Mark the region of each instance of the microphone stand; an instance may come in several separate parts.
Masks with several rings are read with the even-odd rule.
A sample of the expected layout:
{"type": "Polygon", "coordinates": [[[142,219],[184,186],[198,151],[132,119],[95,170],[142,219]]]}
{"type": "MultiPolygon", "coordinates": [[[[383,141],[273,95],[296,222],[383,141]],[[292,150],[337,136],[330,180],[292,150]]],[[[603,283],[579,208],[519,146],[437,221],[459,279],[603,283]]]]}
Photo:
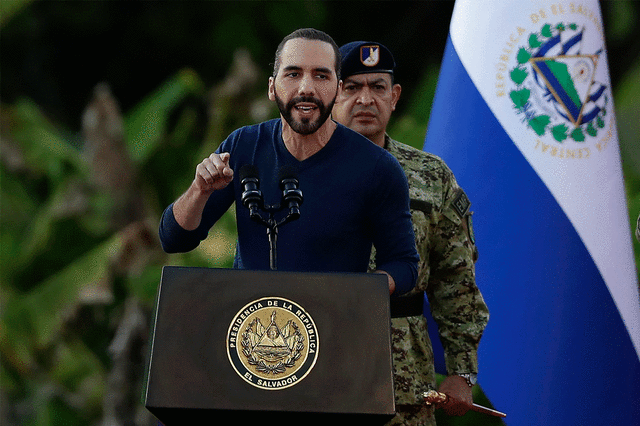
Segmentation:
{"type": "Polygon", "coordinates": [[[278,228],[283,225],[299,218],[300,214],[299,210],[291,208],[287,216],[280,221],[275,221],[274,214],[284,209],[284,207],[279,205],[272,206],[265,206],[264,211],[269,214],[269,219],[265,219],[255,210],[250,216],[251,219],[265,226],[266,228],[270,249],[270,270],[277,270],[277,240],[278,228]]]}
{"type": "Polygon", "coordinates": [[[279,180],[282,193],[281,203],[272,206],[264,205],[263,197],[259,187],[258,171],[255,166],[246,164],[240,169],[241,183],[244,189],[242,196],[242,204],[249,209],[249,214],[251,219],[260,224],[266,226],[270,249],[270,270],[277,270],[277,240],[278,228],[283,225],[299,218],[300,214],[299,206],[303,203],[303,196],[302,192],[298,187],[298,181],[293,170],[286,166],[281,168],[279,180]],[[275,218],[275,214],[286,208],[289,210],[287,216],[278,222],[275,218]],[[263,218],[259,211],[262,210],[269,215],[268,219],[263,218]]]}

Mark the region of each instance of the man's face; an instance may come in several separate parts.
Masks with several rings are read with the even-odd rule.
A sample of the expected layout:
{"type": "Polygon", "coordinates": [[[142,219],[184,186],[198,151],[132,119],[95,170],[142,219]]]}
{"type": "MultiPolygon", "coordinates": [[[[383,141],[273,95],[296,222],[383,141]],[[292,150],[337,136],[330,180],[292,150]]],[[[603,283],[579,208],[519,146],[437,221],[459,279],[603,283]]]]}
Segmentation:
{"type": "Polygon", "coordinates": [[[332,46],[328,43],[321,41],[298,38],[287,41],[280,56],[280,65],[277,75],[269,79],[269,99],[275,101],[283,118],[295,132],[306,135],[315,132],[324,124],[331,114],[338,90],[338,82],[335,70],[335,55],[332,46]]]}
{"type": "Polygon", "coordinates": [[[392,112],[395,108],[401,92],[401,86],[393,83],[389,73],[369,73],[353,75],[345,79],[333,109],[333,118],[338,122],[354,130],[372,140],[384,133],[392,112]]]}

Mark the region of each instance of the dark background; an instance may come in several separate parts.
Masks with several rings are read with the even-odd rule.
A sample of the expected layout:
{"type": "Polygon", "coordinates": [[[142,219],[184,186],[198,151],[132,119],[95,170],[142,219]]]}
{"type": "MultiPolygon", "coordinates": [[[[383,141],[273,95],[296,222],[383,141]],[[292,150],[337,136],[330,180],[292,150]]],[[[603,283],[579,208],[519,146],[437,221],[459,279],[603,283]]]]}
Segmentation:
{"type": "Polygon", "coordinates": [[[188,67],[197,72],[207,86],[211,86],[225,75],[234,53],[239,47],[246,47],[262,70],[269,72],[276,46],[284,36],[299,27],[312,26],[327,32],[341,45],[350,41],[372,39],[387,45],[394,53],[398,64],[397,79],[410,91],[429,64],[440,64],[454,2],[449,1],[405,2],[384,1],[358,2],[327,1],[323,2],[243,1],[232,2],[116,1],[36,1],[3,26],[0,44],[2,51],[2,72],[1,93],[3,101],[10,103],[20,96],[30,96],[56,119],[75,129],[79,126],[77,119],[94,85],[101,81],[109,82],[123,109],[127,110],[178,70],[188,67]]]}

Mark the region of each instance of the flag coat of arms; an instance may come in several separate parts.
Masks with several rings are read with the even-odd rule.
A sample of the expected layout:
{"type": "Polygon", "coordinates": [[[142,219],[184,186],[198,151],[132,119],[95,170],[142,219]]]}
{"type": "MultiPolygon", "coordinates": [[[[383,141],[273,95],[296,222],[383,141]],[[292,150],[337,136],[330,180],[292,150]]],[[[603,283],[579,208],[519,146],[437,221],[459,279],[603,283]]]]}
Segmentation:
{"type": "Polygon", "coordinates": [[[444,158],[471,199],[479,258],[476,268],[478,282],[492,315],[479,347],[479,383],[496,408],[507,413],[507,425],[640,425],[640,302],[625,195],[602,19],[598,1],[496,1],[456,0],[424,149],[444,158]]]}

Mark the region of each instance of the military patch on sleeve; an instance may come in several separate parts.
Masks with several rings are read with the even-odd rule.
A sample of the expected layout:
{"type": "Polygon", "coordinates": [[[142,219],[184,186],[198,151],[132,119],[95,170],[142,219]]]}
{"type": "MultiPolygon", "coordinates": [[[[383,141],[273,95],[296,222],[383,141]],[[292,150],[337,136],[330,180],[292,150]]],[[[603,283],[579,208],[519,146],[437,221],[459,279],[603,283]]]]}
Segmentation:
{"type": "Polygon", "coordinates": [[[452,203],[452,206],[454,210],[459,216],[462,219],[469,209],[471,204],[469,199],[465,192],[461,188],[457,188],[457,193],[452,203]]]}

